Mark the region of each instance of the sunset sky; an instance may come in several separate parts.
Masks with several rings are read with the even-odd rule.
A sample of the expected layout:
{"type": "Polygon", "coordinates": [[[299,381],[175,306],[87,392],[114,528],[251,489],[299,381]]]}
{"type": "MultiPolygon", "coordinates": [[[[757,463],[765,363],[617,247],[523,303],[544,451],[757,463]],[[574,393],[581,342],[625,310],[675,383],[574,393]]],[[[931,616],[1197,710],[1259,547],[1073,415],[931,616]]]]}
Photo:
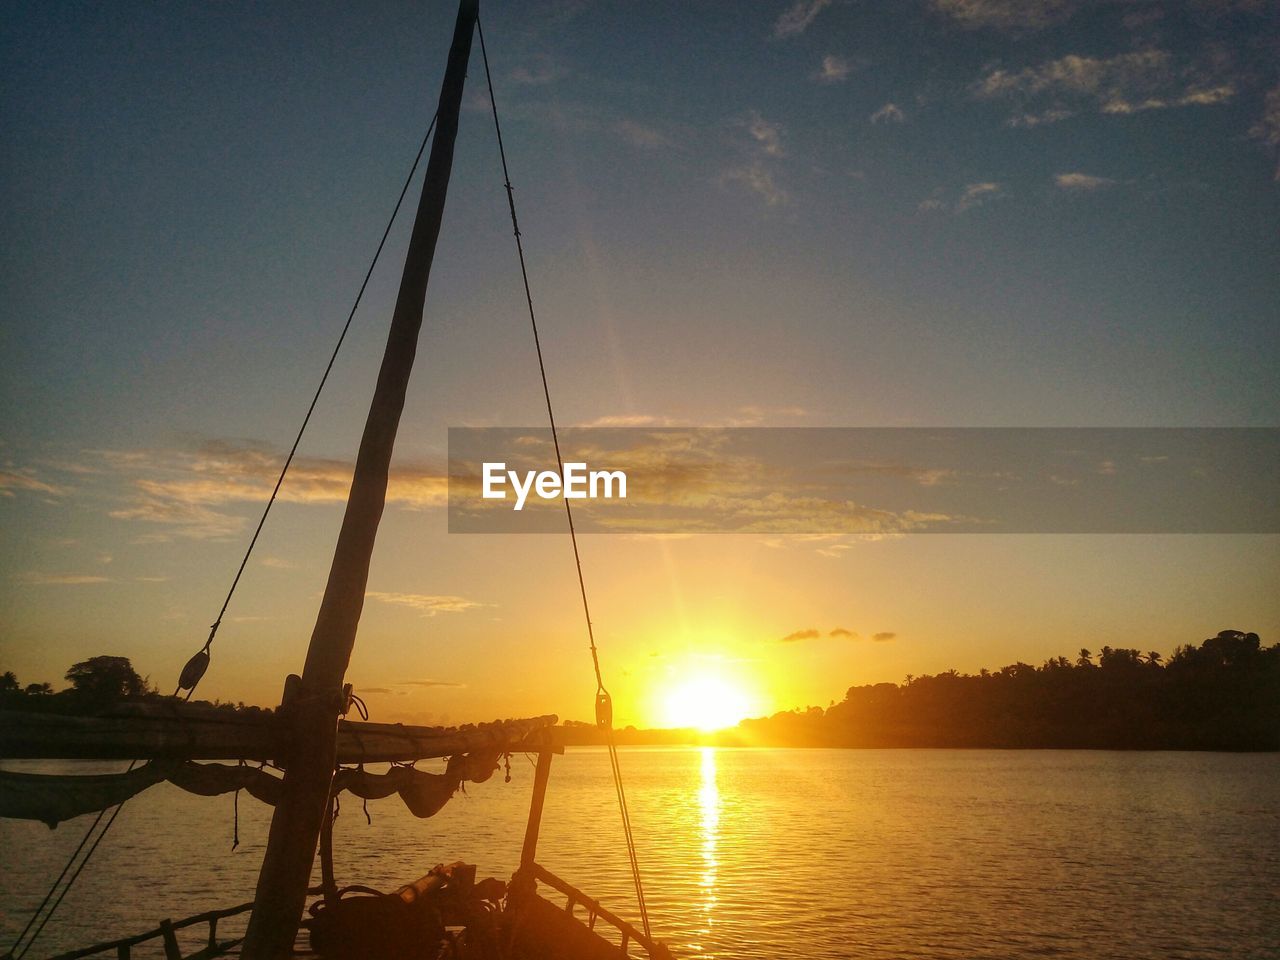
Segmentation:
{"type": "MultiPolygon", "coordinates": [[[[563,424],[621,426],[1280,426],[1280,6],[1260,0],[1179,3],[980,0],[630,4],[563,1],[481,4],[554,400],[563,424]]],[[[0,30],[0,103],[6,130],[0,191],[0,669],[59,687],[70,663],[100,653],[127,656],[166,693],[207,633],[336,338],[434,107],[455,12],[451,2],[359,4],[30,4],[10,9],[0,30]]],[[[1124,645],[1164,651],[1232,627],[1280,640],[1280,536],[1056,535],[632,537],[594,534],[581,542],[601,656],[619,724],[664,724],[672,685],[728,691],[755,715],[841,699],[847,686],[1124,645]]],[[[447,427],[543,425],[545,414],[476,44],[448,205],[351,679],[379,721],[459,722],[547,712],[588,719],[594,686],[568,539],[549,535],[448,535],[444,506],[447,427]]],[[[408,227],[399,221],[282,494],[221,630],[200,696],[275,705],[286,673],[301,670],[394,300],[408,227]]]]}

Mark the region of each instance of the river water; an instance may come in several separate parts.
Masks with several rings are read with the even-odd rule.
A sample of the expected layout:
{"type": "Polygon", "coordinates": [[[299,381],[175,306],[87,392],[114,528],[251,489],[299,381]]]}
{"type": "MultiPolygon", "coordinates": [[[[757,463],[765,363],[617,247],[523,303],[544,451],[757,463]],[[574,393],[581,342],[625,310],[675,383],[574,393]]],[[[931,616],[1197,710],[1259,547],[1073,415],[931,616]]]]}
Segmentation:
{"type": "MultiPolygon", "coordinates": [[[[1123,958],[1280,957],[1280,754],[1147,753],[1043,751],[818,750],[632,748],[621,755],[653,929],[682,958],[965,958],[1004,957],[1123,958]]],[[[269,811],[244,794],[239,802],[239,847],[232,852],[232,798],[196,798],[163,783],[131,801],[32,952],[35,957],[152,928],[160,921],[250,900],[266,837],[269,811]]],[[[512,757],[512,780],[473,785],[432,820],[416,821],[394,797],[368,804],[372,825],[356,800],[343,804],[334,839],[339,882],[394,888],[441,862],[464,859],[505,880],[518,861],[533,771],[529,758],[512,757]]],[[[554,762],[538,857],[545,866],[628,917],[637,916],[606,753],[597,749],[572,749],[554,762]]],[[[39,824],[0,820],[0,928],[6,949],[90,821],[83,817],[51,831],[39,824]]],[[[63,764],[80,772],[118,770],[113,764],[63,764]]],[[[7,762],[6,769],[53,770],[50,764],[7,762]]]]}

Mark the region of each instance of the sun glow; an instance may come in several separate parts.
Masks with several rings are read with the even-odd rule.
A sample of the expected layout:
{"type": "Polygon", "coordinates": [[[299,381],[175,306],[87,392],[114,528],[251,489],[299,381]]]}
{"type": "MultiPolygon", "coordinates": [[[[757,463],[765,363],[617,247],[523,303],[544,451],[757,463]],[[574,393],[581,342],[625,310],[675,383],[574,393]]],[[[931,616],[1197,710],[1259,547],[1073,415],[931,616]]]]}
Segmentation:
{"type": "Polygon", "coordinates": [[[749,698],[741,688],[717,676],[701,675],[679,682],[667,692],[663,706],[663,721],[668,727],[693,728],[707,732],[728,728],[733,726],[750,714],[751,706],[749,698]]]}

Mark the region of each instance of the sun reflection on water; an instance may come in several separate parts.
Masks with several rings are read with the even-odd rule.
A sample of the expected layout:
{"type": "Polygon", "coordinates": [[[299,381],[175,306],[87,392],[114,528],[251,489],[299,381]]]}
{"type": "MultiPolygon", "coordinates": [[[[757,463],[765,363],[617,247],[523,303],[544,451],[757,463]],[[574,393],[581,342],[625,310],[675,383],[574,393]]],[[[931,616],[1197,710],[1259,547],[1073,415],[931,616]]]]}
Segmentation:
{"type": "Polygon", "coordinates": [[[698,796],[701,815],[701,848],[703,864],[700,884],[702,895],[702,934],[709,936],[714,920],[713,914],[717,901],[717,845],[719,836],[720,796],[717,780],[716,747],[704,747],[701,751],[701,785],[698,796]]]}

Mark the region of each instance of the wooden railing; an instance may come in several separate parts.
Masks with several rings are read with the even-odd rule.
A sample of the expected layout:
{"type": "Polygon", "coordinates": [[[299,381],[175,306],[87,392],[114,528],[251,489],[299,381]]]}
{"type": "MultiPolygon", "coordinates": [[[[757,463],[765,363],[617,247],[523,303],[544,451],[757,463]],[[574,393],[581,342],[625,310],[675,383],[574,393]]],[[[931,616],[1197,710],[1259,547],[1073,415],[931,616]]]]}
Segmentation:
{"type": "Polygon", "coordinates": [[[597,901],[535,862],[531,865],[533,877],[538,881],[544,883],[567,897],[566,912],[573,916],[576,907],[581,906],[587,910],[587,927],[594,931],[598,918],[605,921],[619,931],[621,938],[620,951],[622,957],[627,957],[629,944],[633,942],[644,950],[652,960],[670,960],[671,955],[665,944],[651,939],[629,922],[619,917],[597,901]]]}
{"type": "Polygon", "coordinates": [[[178,921],[163,920],[156,929],[131,937],[99,944],[59,955],[53,960],[73,960],[98,954],[114,952],[118,960],[129,960],[133,946],[158,938],[162,939],[166,960],[203,960],[220,956],[241,943],[242,937],[219,941],[217,937],[218,920],[248,912],[253,908],[253,901],[230,908],[206,912],[178,921]],[[208,923],[208,934],[206,946],[184,958],[175,931],[202,923],[208,923]]]}

